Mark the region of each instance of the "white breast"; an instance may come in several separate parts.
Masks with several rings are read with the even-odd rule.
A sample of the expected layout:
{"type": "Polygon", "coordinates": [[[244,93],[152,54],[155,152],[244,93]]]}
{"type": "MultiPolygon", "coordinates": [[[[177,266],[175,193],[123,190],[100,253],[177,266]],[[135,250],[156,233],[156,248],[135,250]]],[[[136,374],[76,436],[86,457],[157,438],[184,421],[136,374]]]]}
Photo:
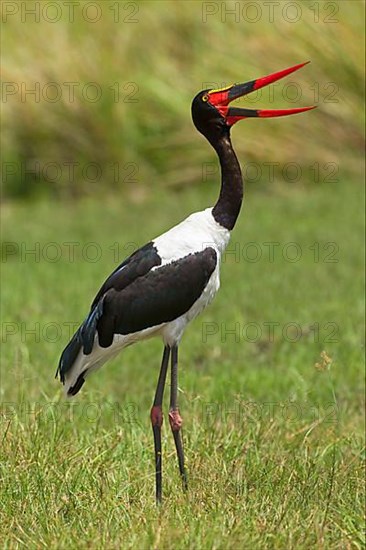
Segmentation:
{"type": "Polygon", "coordinates": [[[191,215],[179,224],[157,238],[153,241],[162,260],[162,265],[179,259],[187,255],[195,252],[199,252],[210,246],[216,250],[219,260],[229,241],[230,235],[230,231],[218,224],[214,219],[212,215],[212,207],[203,211],[195,213],[191,215]]]}
{"type": "Polygon", "coordinates": [[[200,297],[187,312],[177,319],[165,325],[162,329],[161,333],[165,344],[172,345],[179,342],[187,324],[202,312],[202,311],[213,299],[220,286],[220,265],[222,255],[229,241],[230,235],[229,231],[218,224],[214,219],[212,215],[212,209],[210,208],[201,212],[195,213],[190,216],[181,223],[154,240],[154,242],[162,259],[162,263],[166,264],[192,253],[201,251],[209,246],[215,249],[217,256],[217,265],[200,297]]]}

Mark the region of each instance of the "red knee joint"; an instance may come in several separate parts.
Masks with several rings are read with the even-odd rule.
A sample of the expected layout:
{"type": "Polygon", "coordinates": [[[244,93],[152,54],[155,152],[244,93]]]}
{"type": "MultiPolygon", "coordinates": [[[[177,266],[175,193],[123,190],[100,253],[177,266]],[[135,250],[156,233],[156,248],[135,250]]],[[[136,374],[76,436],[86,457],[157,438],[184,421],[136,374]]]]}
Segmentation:
{"type": "Polygon", "coordinates": [[[161,427],[163,423],[163,414],[161,406],[152,406],[150,415],[152,426],[156,426],[161,427]]]}
{"type": "Polygon", "coordinates": [[[174,431],[178,431],[181,429],[183,422],[178,410],[171,410],[169,413],[169,420],[171,428],[174,431]]]}

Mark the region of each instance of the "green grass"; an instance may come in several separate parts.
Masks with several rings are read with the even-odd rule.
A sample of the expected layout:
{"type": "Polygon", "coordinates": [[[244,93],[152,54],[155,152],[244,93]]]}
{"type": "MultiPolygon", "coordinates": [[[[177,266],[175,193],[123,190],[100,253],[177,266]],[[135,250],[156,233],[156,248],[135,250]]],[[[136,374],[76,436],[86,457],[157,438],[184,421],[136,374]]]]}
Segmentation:
{"type": "Polygon", "coordinates": [[[184,439],[190,483],[188,495],[182,493],[171,434],[165,422],[163,430],[164,503],[160,514],[154,503],[153,440],[148,416],[158,374],[162,344],[154,340],[130,348],[91,378],[75,400],[64,402],[59,383],[53,379],[58,358],[68,338],[67,322],[81,321],[98,286],[118,261],[109,248],[118,239],[124,253],[171,226],[191,211],[200,209],[213,202],[218,186],[205,184],[179,194],[167,193],[137,204],[108,195],[103,201],[87,199],[76,202],[50,202],[7,203],[2,210],[4,225],[3,242],[18,243],[19,253],[8,258],[3,247],[3,279],[1,499],[2,547],[57,548],[363,548],[364,457],[363,326],[361,230],[363,226],[361,187],[345,180],[337,184],[274,186],[267,195],[249,185],[245,206],[233,236],[230,251],[254,241],[264,253],[260,261],[251,263],[227,254],[222,271],[222,289],[213,304],[188,328],[180,349],[180,405],[184,420],[184,439]],[[303,257],[297,262],[285,261],[280,253],[270,262],[263,242],[279,242],[279,252],[290,241],[300,245],[303,257]],[[62,257],[56,262],[24,255],[21,243],[29,249],[38,243],[42,252],[50,241],[62,246],[62,257]],[[256,341],[224,333],[236,325],[242,330],[247,323],[256,323],[264,332],[256,341]],[[104,255],[95,264],[82,258],[82,247],[91,242],[97,243],[104,255]],[[324,245],[332,241],[340,247],[332,264],[326,261],[324,245]],[[301,336],[296,342],[293,330],[282,336],[283,326],[296,322],[301,326],[301,336]],[[333,361],[328,369],[314,368],[324,350],[333,361]],[[268,321],[280,323],[272,341],[263,328],[268,321]],[[72,263],[64,242],[80,242],[72,263]],[[311,247],[316,241],[320,247],[320,262],[315,262],[311,247]],[[331,343],[327,323],[338,329],[331,343]],[[40,337],[23,332],[34,328],[38,322],[40,337]],[[319,338],[315,337],[314,323],[319,323],[319,338]],[[207,326],[214,334],[207,336],[207,326]]]}

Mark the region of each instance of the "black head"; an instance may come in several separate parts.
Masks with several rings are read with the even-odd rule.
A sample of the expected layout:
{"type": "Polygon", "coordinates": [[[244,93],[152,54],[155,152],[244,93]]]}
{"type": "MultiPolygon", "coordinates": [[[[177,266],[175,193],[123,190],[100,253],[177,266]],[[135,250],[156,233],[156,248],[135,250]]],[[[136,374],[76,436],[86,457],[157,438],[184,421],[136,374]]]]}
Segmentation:
{"type": "Polygon", "coordinates": [[[230,133],[230,127],[226,122],[225,118],[209,100],[209,90],[203,90],[197,94],[193,100],[191,108],[192,115],[192,119],[198,131],[201,133],[212,143],[217,141],[224,136],[228,136],[230,133]]]}
{"type": "Polygon", "coordinates": [[[198,93],[193,100],[192,105],[192,118],[197,130],[201,133],[213,144],[225,136],[229,137],[231,126],[240,120],[253,117],[274,117],[300,113],[315,107],[309,107],[277,110],[269,109],[254,110],[229,106],[231,102],[253,91],[268,85],[299,69],[308,63],[303,63],[258,79],[246,82],[242,84],[235,84],[221,89],[205,90],[198,93]]]}

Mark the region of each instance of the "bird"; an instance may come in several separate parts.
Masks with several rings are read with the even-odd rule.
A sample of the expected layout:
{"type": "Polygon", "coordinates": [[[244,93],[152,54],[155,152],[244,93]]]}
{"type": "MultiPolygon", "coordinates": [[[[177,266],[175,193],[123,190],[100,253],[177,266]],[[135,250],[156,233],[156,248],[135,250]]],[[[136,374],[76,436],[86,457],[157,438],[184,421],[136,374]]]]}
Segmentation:
{"type": "Polygon", "coordinates": [[[257,79],[219,89],[204,89],[193,98],[191,109],[192,119],[197,130],[206,138],[217,154],[221,169],[221,185],[218,199],[214,206],[192,214],[175,226],[135,251],[118,266],[105,281],[93,300],[89,313],[75,333],[61,355],[56,374],[64,385],[66,395],[70,397],[78,393],[89,375],[125,348],[147,338],[160,337],[163,343],[163,353],[158,380],[150,415],[154,441],[155,475],[155,497],[158,505],[162,500],[162,454],[161,429],[163,422],[162,403],[169,362],[171,366],[169,421],[175,444],[180,475],[185,491],[188,486],[184,452],[181,432],[182,420],[178,405],[178,348],[187,325],[202,312],[213,299],[220,286],[220,262],[241,209],[244,191],[241,168],[231,142],[230,132],[233,125],[243,119],[276,117],[304,112],[315,106],[285,109],[250,109],[229,105],[233,101],[278,80],[307,65],[308,61],[257,79]]]}

